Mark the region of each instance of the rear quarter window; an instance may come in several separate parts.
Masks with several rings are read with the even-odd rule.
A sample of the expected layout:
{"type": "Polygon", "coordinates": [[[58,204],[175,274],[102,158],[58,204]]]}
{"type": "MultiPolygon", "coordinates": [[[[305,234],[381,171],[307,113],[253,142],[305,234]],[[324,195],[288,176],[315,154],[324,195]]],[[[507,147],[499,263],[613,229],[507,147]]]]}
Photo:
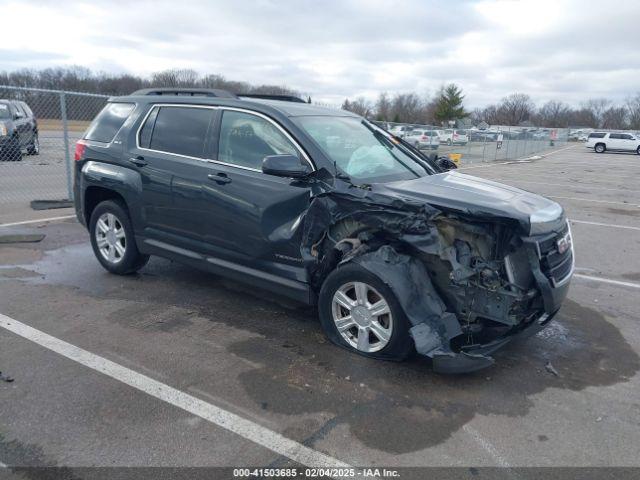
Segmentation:
{"type": "MultiPolygon", "coordinates": [[[[162,106],[157,112],[150,139],[149,149],[153,150],[190,157],[205,158],[205,143],[215,112],[210,108],[162,106]]],[[[145,131],[141,131],[141,141],[144,141],[145,131]]],[[[152,114],[147,121],[151,121],[152,114]]],[[[146,130],[147,124],[142,130],[146,130]]]]}
{"type": "Polygon", "coordinates": [[[105,143],[111,142],[114,138],[116,134],[130,115],[136,104],[128,103],[108,103],[94,120],[83,137],[88,140],[105,143]]]}

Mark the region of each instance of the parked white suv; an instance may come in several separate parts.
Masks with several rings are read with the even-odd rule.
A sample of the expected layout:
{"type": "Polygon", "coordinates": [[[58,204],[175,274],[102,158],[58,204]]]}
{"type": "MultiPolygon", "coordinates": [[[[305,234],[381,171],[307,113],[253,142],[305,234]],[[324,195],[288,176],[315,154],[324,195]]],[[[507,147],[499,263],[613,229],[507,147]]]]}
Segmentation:
{"type": "Polygon", "coordinates": [[[589,134],[586,144],[586,147],[592,149],[597,153],[603,153],[608,150],[615,151],[633,151],[640,154],[640,139],[632,134],[626,133],[616,133],[594,132],[589,134]]]}
{"type": "Polygon", "coordinates": [[[468,141],[468,136],[466,130],[447,129],[438,131],[439,132],[440,142],[449,145],[465,145],[468,141]]]}

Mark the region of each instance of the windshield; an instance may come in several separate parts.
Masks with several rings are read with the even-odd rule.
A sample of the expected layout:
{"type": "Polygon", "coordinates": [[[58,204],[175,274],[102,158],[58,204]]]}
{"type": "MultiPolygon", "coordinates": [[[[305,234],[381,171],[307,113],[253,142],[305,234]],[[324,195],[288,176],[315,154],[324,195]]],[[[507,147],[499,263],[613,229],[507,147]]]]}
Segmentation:
{"type": "Polygon", "coordinates": [[[360,118],[323,116],[306,116],[295,118],[301,127],[311,136],[341,173],[346,174],[353,181],[359,183],[381,183],[394,181],[414,179],[434,173],[391,140],[384,132],[360,118]]]}
{"type": "Polygon", "coordinates": [[[0,103],[0,119],[11,119],[10,111],[8,106],[9,105],[0,103]]]}

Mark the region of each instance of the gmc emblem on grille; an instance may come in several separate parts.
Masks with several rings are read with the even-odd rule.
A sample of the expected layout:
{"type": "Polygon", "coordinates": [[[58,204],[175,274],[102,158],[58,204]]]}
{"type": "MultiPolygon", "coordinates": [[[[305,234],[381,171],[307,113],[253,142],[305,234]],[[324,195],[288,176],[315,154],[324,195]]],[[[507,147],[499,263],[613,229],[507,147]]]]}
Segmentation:
{"type": "Polygon", "coordinates": [[[564,254],[569,248],[570,250],[572,239],[571,241],[571,236],[569,232],[567,232],[564,236],[560,238],[556,241],[556,245],[557,249],[560,254],[564,254]]]}

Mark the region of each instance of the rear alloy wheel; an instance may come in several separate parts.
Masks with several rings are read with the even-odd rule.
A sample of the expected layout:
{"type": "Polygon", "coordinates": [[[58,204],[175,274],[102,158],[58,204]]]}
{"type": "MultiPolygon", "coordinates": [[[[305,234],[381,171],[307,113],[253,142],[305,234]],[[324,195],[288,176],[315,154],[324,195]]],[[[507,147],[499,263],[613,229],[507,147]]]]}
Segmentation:
{"type": "Polygon", "coordinates": [[[321,324],[326,335],[333,342],[350,350],[368,357],[390,360],[402,360],[414,351],[414,344],[409,332],[410,323],[390,287],[378,277],[355,263],[349,263],[338,268],[329,274],[320,291],[318,304],[321,324]]]}
{"type": "Polygon", "coordinates": [[[606,150],[605,144],[599,143],[596,145],[595,145],[594,149],[596,153],[604,153],[606,150]]]}
{"type": "Polygon", "coordinates": [[[92,213],[89,223],[92,247],[97,258],[104,268],[110,272],[122,275],[132,273],[140,269],[148,262],[149,256],[140,253],[135,242],[133,229],[126,209],[121,202],[114,200],[107,200],[99,204],[92,213]]]}

